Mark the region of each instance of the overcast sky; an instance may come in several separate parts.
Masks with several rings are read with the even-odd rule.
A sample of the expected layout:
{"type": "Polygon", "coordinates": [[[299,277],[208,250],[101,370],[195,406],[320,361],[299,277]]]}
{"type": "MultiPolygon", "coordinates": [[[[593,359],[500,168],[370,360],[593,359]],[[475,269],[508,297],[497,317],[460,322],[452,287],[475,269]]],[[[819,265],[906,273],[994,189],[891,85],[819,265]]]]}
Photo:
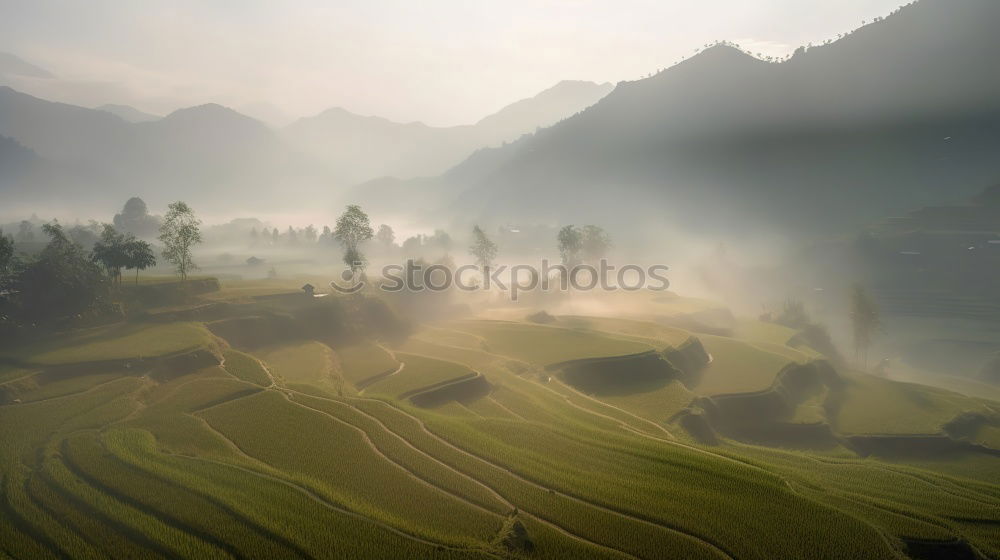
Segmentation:
{"type": "Polygon", "coordinates": [[[263,118],[308,116],[334,106],[400,121],[418,120],[435,125],[468,124],[517,99],[529,97],[565,78],[614,82],[633,79],[674,63],[708,41],[725,38],[766,54],[784,54],[800,44],[820,42],[893,10],[902,0],[368,0],[355,2],[288,0],[117,0],[0,0],[0,48],[57,75],[56,80],[6,78],[9,84],[39,96],[90,106],[118,102],[161,115],[182,107],[215,101],[263,118]]]}

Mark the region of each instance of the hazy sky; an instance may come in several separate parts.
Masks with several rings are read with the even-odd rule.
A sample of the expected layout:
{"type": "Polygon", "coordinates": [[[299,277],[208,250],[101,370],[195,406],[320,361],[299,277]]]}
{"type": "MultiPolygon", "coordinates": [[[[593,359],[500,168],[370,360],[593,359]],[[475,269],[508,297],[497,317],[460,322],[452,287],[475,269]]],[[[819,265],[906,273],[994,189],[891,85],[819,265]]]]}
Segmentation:
{"type": "Polygon", "coordinates": [[[613,82],[638,78],[691,54],[695,48],[715,39],[730,39],[754,51],[780,55],[803,43],[819,42],[893,10],[902,0],[370,0],[353,2],[289,0],[87,0],[0,0],[0,51],[10,52],[57,75],[58,80],[22,79],[11,85],[39,96],[91,106],[119,102],[162,115],[183,106],[216,101],[263,118],[277,113],[292,117],[314,114],[333,106],[401,121],[420,120],[434,125],[468,124],[515,100],[528,97],[566,78],[613,82]]]}

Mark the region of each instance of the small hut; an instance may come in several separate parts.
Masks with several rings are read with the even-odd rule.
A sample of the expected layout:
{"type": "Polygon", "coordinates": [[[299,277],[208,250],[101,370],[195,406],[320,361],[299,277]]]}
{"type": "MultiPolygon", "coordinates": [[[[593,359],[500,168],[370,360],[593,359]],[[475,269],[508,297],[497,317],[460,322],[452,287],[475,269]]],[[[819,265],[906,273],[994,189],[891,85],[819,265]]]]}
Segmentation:
{"type": "Polygon", "coordinates": [[[305,294],[309,297],[314,297],[315,293],[315,287],[308,283],[301,288],[305,294]]]}

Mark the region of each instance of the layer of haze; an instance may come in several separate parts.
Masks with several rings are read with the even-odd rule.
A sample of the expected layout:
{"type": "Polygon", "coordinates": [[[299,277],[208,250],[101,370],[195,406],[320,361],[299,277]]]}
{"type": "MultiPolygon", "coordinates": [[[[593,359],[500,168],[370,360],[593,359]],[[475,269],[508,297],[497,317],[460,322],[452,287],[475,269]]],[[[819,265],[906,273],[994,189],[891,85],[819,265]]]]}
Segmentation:
{"type": "Polygon", "coordinates": [[[59,80],[22,80],[17,89],[48,99],[91,107],[116,102],[161,115],[182,107],[211,102],[221,103],[276,125],[335,106],[400,121],[421,121],[435,125],[469,124],[514,100],[529,97],[562,79],[580,79],[598,82],[632,80],[673,64],[709,41],[725,39],[766,55],[782,55],[803,44],[823,41],[894,9],[901,0],[711,0],[700,2],[684,0],[467,0],[339,2],[270,2],[255,0],[145,2],[46,0],[20,1],[0,0],[0,50],[12,53],[54,74],[59,80]]]}

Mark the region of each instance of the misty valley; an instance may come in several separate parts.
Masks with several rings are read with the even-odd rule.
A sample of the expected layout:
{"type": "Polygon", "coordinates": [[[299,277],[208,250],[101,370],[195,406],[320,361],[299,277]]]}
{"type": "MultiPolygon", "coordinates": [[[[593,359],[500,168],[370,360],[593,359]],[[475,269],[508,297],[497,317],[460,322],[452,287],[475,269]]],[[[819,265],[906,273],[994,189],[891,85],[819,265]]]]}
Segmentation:
{"type": "MultiPolygon", "coordinates": [[[[198,38],[219,4],[138,7],[102,2],[84,15],[59,2],[1,6],[0,61],[0,559],[60,558],[907,559],[1000,559],[1000,71],[1000,1],[916,0],[829,36],[774,52],[774,42],[735,39],[742,30],[813,29],[789,2],[727,2],[727,15],[708,29],[737,34],[727,40],[691,42],[678,32],[682,55],[617,84],[566,79],[467,124],[405,123],[336,106],[295,120],[270,105],[231,102],[178,106],[180,95],[221,93],[226,73],[203,76],[225,45],[155,89],[167,50],[128,70],[138,85],[120,94],[96,77],[127,66],[95,37],[118,16],[150,10],[131,46],[141,50],[158,36],[198,38]],[[71,58],[79,74],[56,65],[58,49],[72,44],[108,59],[71,58]],[[32,43],[28,31],[50,23],[54,31],[32,43]]],[[[434,36],[475,52],[487,41],[496,65],[524,50],[550,73],[558,51],[540,38],[578,45],[574,56],[601,60],[595,36],[577,44],[546,2],[532,25],[495,5],[480,14],[426,7],[457,28],[428,28],[427,14],[386,7],[248,4],[217,26],[233,45],[253,46],[252,34],[297,28],[307,44],[342,14],[359,57],[415,56],[412,40],[444,59],[405,74],[391,97],[427,102],[421,82],[488,75],[487,59],[452,69],[434,36]]],[[[636,50],[652,38],[632,15],[616,20],[596,4],[573,6],[572,21],[604,30],[616,26],[636,50]]],[[[360,59],[337,87],[382,101],[360,59]]],[[[439,106],[459,111],[478,88],[448,90],[439,106]]],[[[273,57],[246,57],[241,73],[280,67],[273,57]]],[[[291,69],[274,75],[322,88],[291,69]]],[[[853,18],[855,6],[822,7],[853,18]]],[[[637,9],[655,20],[663,6],[637,9]]]]}

